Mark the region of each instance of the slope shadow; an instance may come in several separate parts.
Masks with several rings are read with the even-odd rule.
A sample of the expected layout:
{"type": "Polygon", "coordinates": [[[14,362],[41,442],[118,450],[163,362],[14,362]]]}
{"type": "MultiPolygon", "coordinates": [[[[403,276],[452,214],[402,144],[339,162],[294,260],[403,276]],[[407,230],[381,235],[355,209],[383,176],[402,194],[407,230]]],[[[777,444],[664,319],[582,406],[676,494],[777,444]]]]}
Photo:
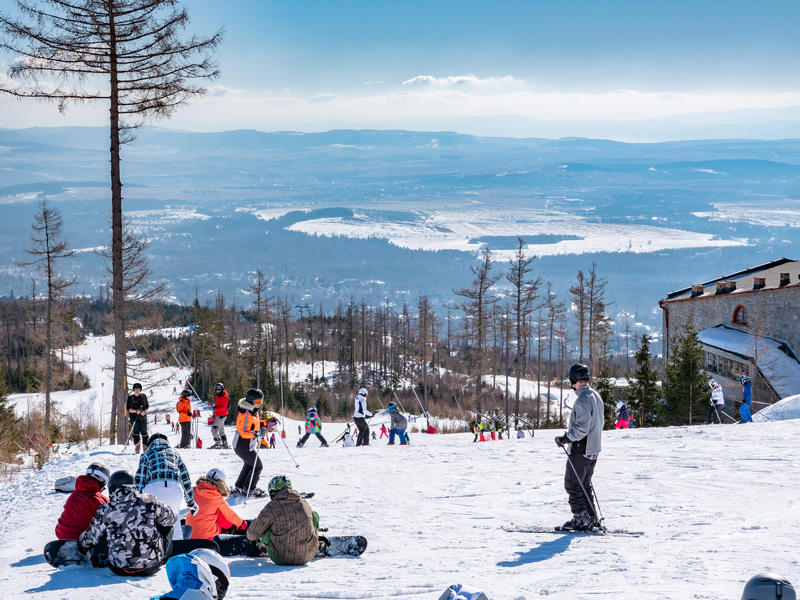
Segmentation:
{"type": "Polygon", "coordinates": [[[87,566],[77,565],[76,566],[64,567],[58,569],[51,575],[50,580],[38,587],[26,590],[26,593],[35,593],[58,590],[84,588],[97,587],[100,583],[98,577],[106,577],[111,576],[122,580],[106,569],[93,569],[88,572],[92,574],[87,577],[87,566]]]}
{"type": "Polygon", "coordinates": [[[23,567],[37,565],[45,562],[44,554],[33,554],[18,561],[9,565],[12,567],[23,567]]]}
{"type": "Polygon", "coordinates": [[[543,543],[537,547],[524,552],[520,552],[515,560],[509,561],[503,561],[496,564],[501,567],[513,567],[545,561],[567,550],[572,540],[571,535],[564,535],[554,540],[543,543]]]}

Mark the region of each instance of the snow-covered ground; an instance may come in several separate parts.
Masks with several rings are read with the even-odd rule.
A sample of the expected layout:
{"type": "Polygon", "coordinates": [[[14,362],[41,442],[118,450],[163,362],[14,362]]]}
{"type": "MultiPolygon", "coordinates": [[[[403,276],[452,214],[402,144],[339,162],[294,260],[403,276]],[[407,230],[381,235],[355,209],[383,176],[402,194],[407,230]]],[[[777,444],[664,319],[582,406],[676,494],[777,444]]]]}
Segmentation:
{"type": "MultiPolygon", "coordinates": [[[[276,474],[288,474],[296,489],[317,493],[310,502],[332,535],[357,533],[367,536],[370,546],[361,558],[318,559],[303,567],[278,567],[266,559],[232,558],[229,599],[360,598],[436,599],[449,584],[461,582],[483,589],[492,600],[530,600],[544,596],[567,599],[737,599],[747,578],[765,569],[778,572],[797,585],[800,581],[798,509],[800,505],[799,447],[800,419],[739,424],[605,432],[594,484],[608,526],[645,532],[639,539],[505,533],[499,526],[509,523],[556,525],[570,517],[563,485],[565,456],[552,440],[560,432],[539,430],[534,437],[472,444],[472,434],[433,435],[413,434],[410,447],[387,446],[383,438],[364,448],[320,447],[313,436],[302,450],[295,447],[298,422],[286,421],[287,446],[261,452],[265,466],[261,486],[276,474]]],[[[129,449],[107,445],[71,449],[66,455],[0,489],[0,586],[2,598],[67,599],[104,598],[140,600],[169,589],[164,571],[145,579],[123,579],[106,571],[74,566],[57,570],[47,566],[41,554],[43,545],[54,537],[54,527],[67,496],[51,491],[57,477],[80,474],[91,461],[102,460],[112,469],[136,469],[138,457],[129,449]]],[[[242,464],[232,451],[194,450],[180,451],[194,479],[216,466],[224,469],[231,482],[242,464]]],[[[233,506],[244,517],[255,517],[265,500],[254,500],[233,506]]],[[[102,382],[99,359],[82,367],[93,381],[102,382]]],[[[331,442],[344,429],[342,424],[323,423],[323,432],[331,442]]],[[[171,393],[155,392],[156,402],[167,407],[175,404],[171,393]]],[[[211,440],[206,425],[201,426],[201,438],[211,440]]],[[[373,419],[376,432],[385,418],[373,419]]],[[[168,431],[162,422],[153,431],[168,431]]],[[[174,446],[178,434],[169,434],[174,446]]]]}

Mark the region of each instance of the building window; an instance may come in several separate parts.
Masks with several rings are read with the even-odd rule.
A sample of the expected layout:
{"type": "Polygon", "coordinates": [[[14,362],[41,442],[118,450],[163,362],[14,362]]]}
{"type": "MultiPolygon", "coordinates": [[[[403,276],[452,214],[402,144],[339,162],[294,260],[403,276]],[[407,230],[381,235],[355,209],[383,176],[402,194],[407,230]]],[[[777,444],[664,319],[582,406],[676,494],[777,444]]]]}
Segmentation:
{"type": "Polygon", "coordinates": [[[748,315],[746,309],[742,305],[738,305],[734,311],[733,316],[733,324],[737,325],[741,327],[748,327],[748,315]]]}

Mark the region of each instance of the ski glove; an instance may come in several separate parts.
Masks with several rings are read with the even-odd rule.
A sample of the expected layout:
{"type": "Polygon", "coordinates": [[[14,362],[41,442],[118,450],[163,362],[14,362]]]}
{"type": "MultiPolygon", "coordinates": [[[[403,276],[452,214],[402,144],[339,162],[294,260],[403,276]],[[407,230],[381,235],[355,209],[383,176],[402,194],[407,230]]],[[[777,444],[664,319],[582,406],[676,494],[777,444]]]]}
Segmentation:
{"type": "Polygon", "coordinates": [[[567,436],[565,433],[563,436],[558,436],[555,438],[555,442],[558,447],[563,447],[566,445],[571,443],[571,441],[567,436]]]}

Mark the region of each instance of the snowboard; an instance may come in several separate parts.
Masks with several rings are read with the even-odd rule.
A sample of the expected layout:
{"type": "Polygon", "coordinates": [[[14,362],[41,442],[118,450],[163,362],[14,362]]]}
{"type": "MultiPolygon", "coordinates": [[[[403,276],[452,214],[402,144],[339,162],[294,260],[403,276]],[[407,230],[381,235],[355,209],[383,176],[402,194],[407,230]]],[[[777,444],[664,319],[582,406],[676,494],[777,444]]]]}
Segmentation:
{"type": "Polygon", "coordinates": [[[643,536],[645,532],[613,529],[595,529],[584,531],[578,530],[562,529],[558,527],[522,526],[513,523],[510,525],[504,525],[500,528],[506,532],[519,533],[544,534],[569,534],[573,535],[602,536],[637,537],[643,536]]]}
{"type": "MultiPolygon", "coordinates": [[[[359,556],[367,549],[367,540],[362,536],[342,536],[328,537],[320,536],[320,546],[315,558],[328,557],[351,556],[359,556]]],[[[221,534],[212,538],[219,548],[220,555],[229,557],[234,556],[255,557],[264,556],[255,543],[250,541],[243,535],[221,534]]]]}
{"type": "MultiPolygon", "coordinates": [[[[75,565],[91,566],[91,560],[89,554],[84,554],[78,551],[78,543],[74,540],[54,540],[45,545],[43,553],[46,560],[51,566],[56,567],[75,565]]],[[[219,548],[213,540],[196,539],[194,540],[173,540],[172,552],[165,559],[201,548],[211,549],[218,552],[219,548]]]]}

